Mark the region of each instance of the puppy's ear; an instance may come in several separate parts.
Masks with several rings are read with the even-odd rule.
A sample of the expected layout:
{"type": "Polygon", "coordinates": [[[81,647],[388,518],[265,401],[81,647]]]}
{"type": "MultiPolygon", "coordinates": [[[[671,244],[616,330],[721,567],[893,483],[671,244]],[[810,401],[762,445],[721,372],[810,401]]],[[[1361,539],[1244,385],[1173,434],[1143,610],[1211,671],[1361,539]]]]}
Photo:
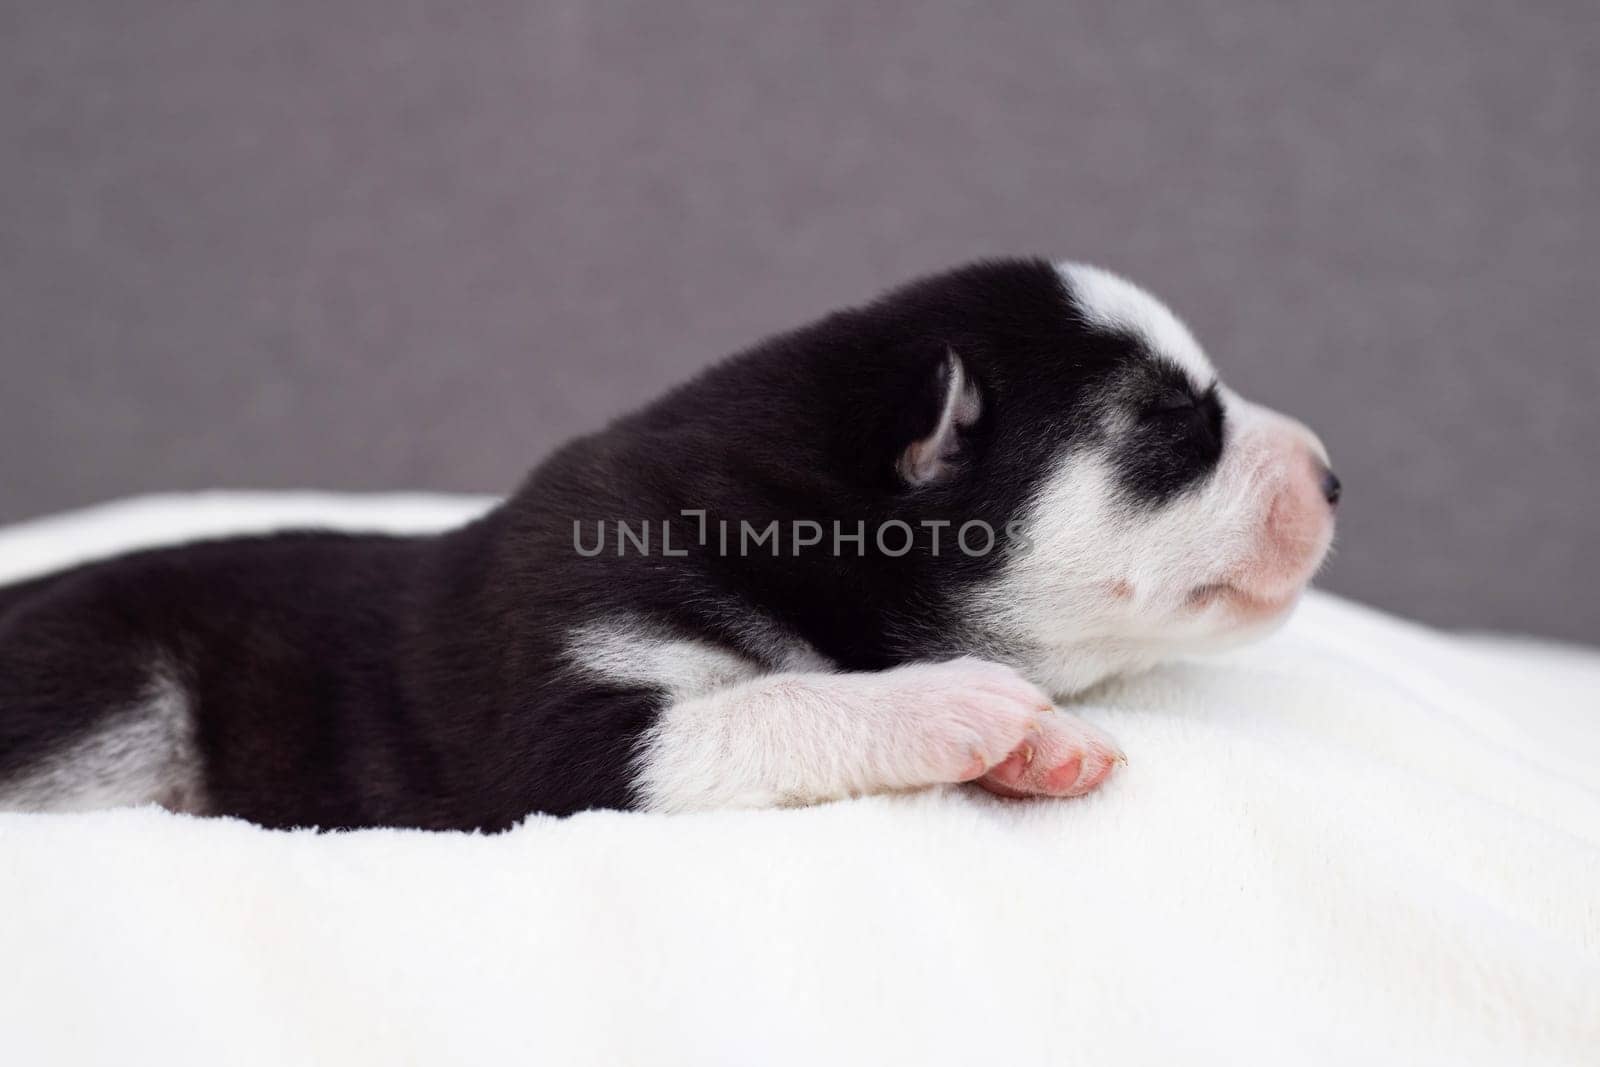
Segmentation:
{"type": "Polygon", "coordinates": [[[953,350],[948,350],[945,358],[939,366],[936,387],[941,398],[935,424],[930,432],[914,441],[902,452],[895,467],[906,484],[915,487],[935,483],[947,478],[959,463],[962,445],[961,432],[975,424],[981,412],[981,401],[976,385],[970,379],[961,360],[953,350]]]}

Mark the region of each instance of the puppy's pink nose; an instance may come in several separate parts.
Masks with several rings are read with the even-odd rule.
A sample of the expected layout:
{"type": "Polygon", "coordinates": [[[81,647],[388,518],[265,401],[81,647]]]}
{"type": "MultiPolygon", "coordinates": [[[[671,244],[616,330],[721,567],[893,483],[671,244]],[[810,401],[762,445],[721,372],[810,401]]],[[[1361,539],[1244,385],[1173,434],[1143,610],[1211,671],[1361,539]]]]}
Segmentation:
{"type": "Polygon", "coordinates": [[[1320,482],[1320,487],[1324,498],[1331,507],[1336,507],[1342,495],[1342,484],[1340,480],[1332,470],[1324,466],[1320,482]]]}

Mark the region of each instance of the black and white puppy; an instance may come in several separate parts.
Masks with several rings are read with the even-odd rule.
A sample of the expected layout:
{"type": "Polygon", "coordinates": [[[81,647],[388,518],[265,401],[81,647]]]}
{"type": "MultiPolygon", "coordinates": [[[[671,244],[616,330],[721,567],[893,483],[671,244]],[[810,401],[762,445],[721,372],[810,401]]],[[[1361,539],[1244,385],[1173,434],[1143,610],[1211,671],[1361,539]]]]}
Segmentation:
{"type": "Polygon", "coordinates": [[[1019,260],[986,262],[921,281],[733,356],[639,412],[561,448],[504,504],[471,525],[430,538],[293,533],[140,552],[0,590],[0,808],[67,811],[152,801],[179,811],[240,816],[268,826],[506,828],[528,814],[606,807],[668,811],[789,804],[976,779],[1000,794],[1073,796],[1098,786],[1121,756],[1108,736],[1052,703],[1105,677],[1257,635],[1284,617],[1328,550],[1339,489],[1320,443],[1305,427],[1229,392],[1180,320],[1137,286],[1092,266],[1019,260]]]}

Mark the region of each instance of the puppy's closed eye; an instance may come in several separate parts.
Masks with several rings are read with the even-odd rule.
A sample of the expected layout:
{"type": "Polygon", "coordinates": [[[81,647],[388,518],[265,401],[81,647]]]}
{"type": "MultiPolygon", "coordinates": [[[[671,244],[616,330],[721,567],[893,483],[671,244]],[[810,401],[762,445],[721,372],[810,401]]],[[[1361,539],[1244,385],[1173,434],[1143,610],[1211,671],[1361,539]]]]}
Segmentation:
{"type": "Polygon", "coordinates": [[[1167,384],[1150,395],[1143,405],[1143,413],[1155,415],[1181,415],[1199,412],[1208,416],[1214,413],[1220,413],[1220,404],[1216,383],[1201,392],[1197,392],[1187,384],[1167,384]]]}
{"type": "Polygon", "coordinates": [[[1224,427],[1224,415],[1216,386],[1212,386],[1199,395],[1186,388],[1174,388],[1163,390],[1144,404],[1140,413],[1141,420],[1149,425],[1152,430],[1158,430],[1162,439],[1200,440],[1213,444],[1220,444],[1224,427]]]}
{"type": "Polygon", "coordinates": [[[1145,410],[1150,413],[1160,415],[1181,415],[1196,411],[1200,400],[1188,391],[1171,390],[1158,395],[1147,404],[1145,410]]]}

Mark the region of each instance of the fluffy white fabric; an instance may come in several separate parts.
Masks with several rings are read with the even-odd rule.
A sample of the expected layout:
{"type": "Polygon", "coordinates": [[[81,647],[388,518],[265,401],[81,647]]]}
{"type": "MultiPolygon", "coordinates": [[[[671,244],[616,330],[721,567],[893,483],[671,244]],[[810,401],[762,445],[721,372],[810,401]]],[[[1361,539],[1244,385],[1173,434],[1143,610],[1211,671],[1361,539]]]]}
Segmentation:
{"type": "MultiPolygon", "coordinates": [[[[1089,713],[1123,741],[1131,764],[1099,795],[1068,802],[1006,802],[964,788],[794,810],[667,817],[598,812],[564,820],[539,817],[500,837],[386,831],[320,835],[136,810],[76,816],[0,815],[0,1054],[6,1062],[730,1064],[1048,1063],[1596,1063],[1600,1052],[1600,655],[1552,647],[1447,636],[1316,594],[1278,637],[1223,659],[1174,665],[1103,689],[1089,713]]],[[[311,524],[416,530],[456,521],[484,503],[456,498],[223,494],[135,501],[0,531],[0,581],[131,546],[239,530],[311,524]]]]}

